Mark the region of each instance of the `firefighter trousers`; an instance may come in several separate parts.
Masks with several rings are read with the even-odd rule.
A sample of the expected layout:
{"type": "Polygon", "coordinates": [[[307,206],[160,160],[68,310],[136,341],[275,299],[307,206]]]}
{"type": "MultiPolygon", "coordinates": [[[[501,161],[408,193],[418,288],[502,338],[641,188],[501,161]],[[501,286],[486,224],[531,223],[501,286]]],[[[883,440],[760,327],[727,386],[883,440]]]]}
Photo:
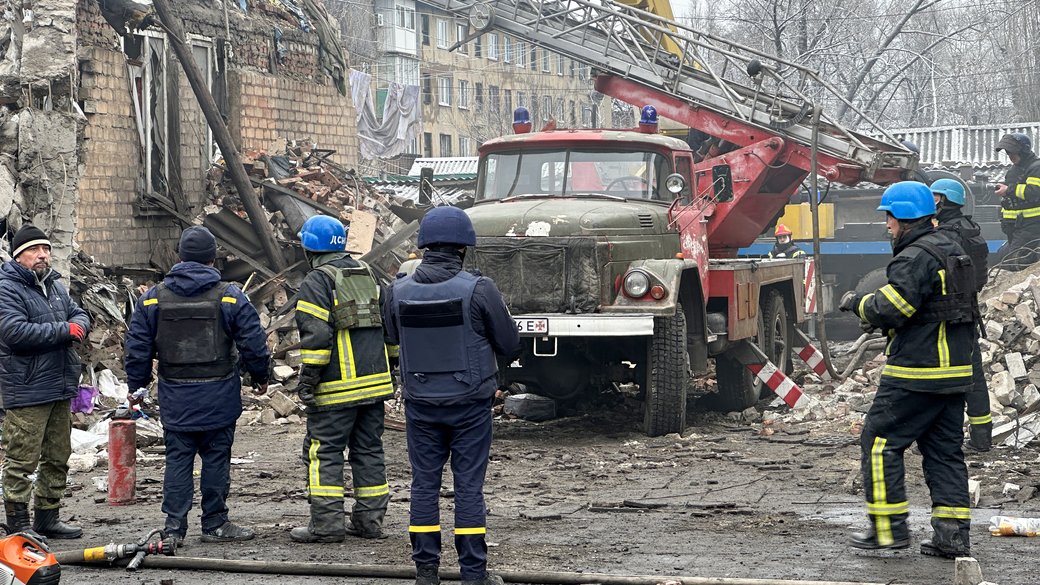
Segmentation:
{"type": "Polygon", "coordinates": [[[384,452],[382,440],[385,412],[383,402],[334,410],[309,411],[307,415],[307,431],[303,446],[303,459],[307,467],[307,488],[311,514],[310,529],[316,535],[342,536],[345,532],[344,487],[344,451],[347,451],[346,462],[350,464],[354,501],[350,522],[355,530],[365,536],[380,534],[389,498],[389,487],[386,479],[384,452]]]}
{"type": "Polygon", "coordinates": [[[412,558],[417,566],[438,565],[440,560],[441,538],[439,503],[443,469],[450,457],[455,497],[454,540],[459,559],[461,578],[465,580],[479,580],[485,576],[487,555],[486,536],[486,511],[483,490],[492,436],[491,399],[481,399],[471,403],[450,406],[406,403],[406,416],[408,455],[412,470],[411,500],[409,533],[413,551],[412,558]]]}
{"type": "Polygon", "coordinates": [[[973,372],[973,389],[966,394],[967,413],[970,425],[984,425],[992,423],[988,389],[983,370],[980,345],[977,337],[974,343],[972,366],[973,372]]]}
{"type": "Polygon", "coordinates": [[[886,545],[909,537],[907,521],[909,510],[905,488],[904,451],[916,440],[923,458],[922,466],[932,502],[932,525],[956,521],[965,534],[970,524],[970,516],[967,471],[961,446],[965,395],[915,392],[884,385],[880,389],[866,417],[861,437],[861,461],[868,516],[874,525],[879,544],[886,545]]]}

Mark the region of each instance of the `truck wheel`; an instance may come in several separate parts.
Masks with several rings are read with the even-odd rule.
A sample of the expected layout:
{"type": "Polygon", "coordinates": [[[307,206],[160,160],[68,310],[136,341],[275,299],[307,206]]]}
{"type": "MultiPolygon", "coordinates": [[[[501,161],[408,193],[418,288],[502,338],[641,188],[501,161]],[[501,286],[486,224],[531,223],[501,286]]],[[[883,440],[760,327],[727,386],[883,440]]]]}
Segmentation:
{"type": "Polygon", "coordinates": [[[886,267],[882,267],[873,270],[869,272],[858,281],[855,287],[855,292],[860,295],[871,293],[876,291],[888,282],[886,267]]]}
{"type": "Polygon", "coordinates": [[[749,369],[729,352],[725,352],[715,357],[716,377],[718,388],[717,393],[706,395],[703,399],[704,409],[722,412],[741,411],[757,403],[761,391],[757,383],[757,378],[753,376],[749,369]]]}
{"type": "Polygon", "coordinates": [[[651,437],[681,432],[686,426],[687,385],[690,377],[690,369],[686,343],[686,318],[681,306],[677,306],[676,314],[669,317],[658,317],[654,319],[654,334],[649,344],[647,364],[644,383],[644,432],[651,437]]]}
{"type": "MultiPolygon", "coordinates": [[[[792,330],[792,319],[783,297],[778,291],[774,290],[769,293],[762,310],[764,327],[759,338],[759,346],[765,353],[777,368],[787,374],[791,374],[793,365],[791,348],[794,337],[792,330]]],[[[759,382],[761,394],[765,395],[771,392],[765,385],[759,382]]]]}

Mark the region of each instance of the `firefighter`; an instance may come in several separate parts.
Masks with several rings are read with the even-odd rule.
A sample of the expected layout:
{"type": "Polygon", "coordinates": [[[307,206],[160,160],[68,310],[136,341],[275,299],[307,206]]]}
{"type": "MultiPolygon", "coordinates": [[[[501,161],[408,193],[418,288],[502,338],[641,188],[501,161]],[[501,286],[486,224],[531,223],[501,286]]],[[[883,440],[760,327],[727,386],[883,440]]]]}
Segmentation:
{"type": "MultiPolygon", "coordinates": [[[[158,388],[165,443],[165,464],[162,510],[166,517],[164,535],[180,544],[185,537],[194,491],[194,462],[197,455],[202,460],[200,480],[202,541],[219,543],[254,539],[254,530],[229,522],[226,500],[230,490],[230,463],[236,423],[242,412],[240,362],[250,374],[255,393],[266,393],[271,356],[257,311],[237,286],[220,280],[220,272],[213,266],[217,249],[215,237],[203,226],[192,226],[183,231],[177,248],[180,260],[157,286],[150,289],[137,302],[125,343],[125,369],[130,390],[148,387],[153,375],[153,358],[158,358],[158,388]]],[[[127,397],[131,403],[139,400],[132,394],[127,397]]]]}
{"type": "Polygon", "coordinates": [[[792,232],[785,224],[777,224],[775,232],[776,243],[768,255],[769,259],[780,258],[790,258],[805,257],[805,252],[792,242],[792,232]]]}
{"type": "Polygon", "coordinates": [[[937,209],[928,185],[907,180],[886,188],[878,209],[887,213],[887,227],[893,238],[893,258],[887,266],[888,284],[869,294],[845,293],[839,309],[854,312],[864,323],[887,332],[890,339],[877,395],[865,419],[861,439],[861,461],[870,530],[852,535],[850,545],[862,549],[900,549],[909,546],[908,505],[904,483],[904,451],[916,440],[922,454],[925,479],[931,495],[933,537],[921,543],[921,554],[949,557],[968,556],[970,515],[966,468],[961,447],[965,395],[972,387],[972,360],[975,320],[972,299],[974,280],[969,259],[957,243],[938,233],[932,222],[937,209]]]}
{"type": "Polygon", "coordinates": [[[997,253],[1000,266],[1013,271],[1021,270],[1040,259],[1040,160],[1033,151],[1029,137],[1019,132],[1003,135],[995,150],[1004,150],[1014,166],[1006,172],[1004,181],[998,184],[995,191],[1001,198],[1002,228],[1009,240],[997,253]]]}
{"type": "Polygon", "coordinates": [[[382,526],[389,497],[382,438],[384,427],[384,401],[393,395],[393,386],[379,310],[380,289],[367,265],[352,258],[345,250],[346,231],[341,221],[321,214],[306,220],[299,235],[311,268],[297,294],[296,321],[300,334],[302,366],[297,392],[306,407],[307,425],[302,457],[307,469],[307,488],[310,507],[309,525],[291,529],[290,538],[295,542],[314,543],[342,542],[347,534],[363,538],[383,538],[382,526]],[[345,524],[344,497],[344,449],[351,469],[354,503],[349,525],[345,524]]]}
{"type": "Polygon", "coordinates": [[[411,501],[409,534],[417,570],[416,585],[437,585],[441,545],[439,502],[442,472],[450,454],[455,493],[455,545],[459,559],[461,577],[465,585],[502,585],[501,577],[488,572],[483,487],[492,436],[492,403],[497,387],[498,358],[510,360],[521,351],[517,328],[492,280],[461,270],[467,247],[476,245],[475,230],[464,210],[449,206],[433,208],[424,216],[419,229],[418,246],[427,250],[412,275],[398,275],[382,308],[389,342],[400,343],[401,376],[405,401],[408,453],[412,470],[411,501]]]}
{"type": "MultiPolygon", "coordinates": [[[[962,211],[966,196],[964,186],[958,181],[951,179],[939,179],[930,185],[938,210],[936,218],[939,224],[939,230],[956,241],[971,258],[975,274],[976,292],[982,291],[987,279],[988,244],[981,234],[981,227],[969,216],[965,216],[962,211]]],[[[982,369],[981,352],[978,342],[980,329],[976,329],[973,351],[973,388],[966,396],[969,431],[968,447],[978,451],[989,451],[991,447],[992,427],[988,388],[982,369]]]]}

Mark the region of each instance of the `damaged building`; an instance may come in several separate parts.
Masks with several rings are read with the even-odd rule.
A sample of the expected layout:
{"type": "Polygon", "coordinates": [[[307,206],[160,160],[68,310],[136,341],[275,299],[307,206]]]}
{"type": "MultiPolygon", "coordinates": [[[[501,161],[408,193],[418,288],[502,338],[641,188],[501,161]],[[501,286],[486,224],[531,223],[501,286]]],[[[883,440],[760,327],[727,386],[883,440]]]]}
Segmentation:
{"type": "MultiPolygon", "coordinates": [[[[206,186],[213,161],[221,156],[205,117],[150,3],[139,0],[8,0],[2,25],[7,28],[0,67],[0,136],[0,216],[9,235],[28,220],[52,235],[56,268],[67,272],[70,258],[78,249],[106,266],[131,268],[164,267],[184,223],[171,215],[171,209],[184,218],[196,216],[208,202],[206,186]]],[[[319,0],[254,0],[247,3],[183,0],[171,4],[184,26],[186,41],[236,144],[244,152],[283,151],[287,141],[304,141],[327,152],[341,164],[353,166],[358,152],[356,116],[347,88],[348,65],[334,26],[319,0]]]]}

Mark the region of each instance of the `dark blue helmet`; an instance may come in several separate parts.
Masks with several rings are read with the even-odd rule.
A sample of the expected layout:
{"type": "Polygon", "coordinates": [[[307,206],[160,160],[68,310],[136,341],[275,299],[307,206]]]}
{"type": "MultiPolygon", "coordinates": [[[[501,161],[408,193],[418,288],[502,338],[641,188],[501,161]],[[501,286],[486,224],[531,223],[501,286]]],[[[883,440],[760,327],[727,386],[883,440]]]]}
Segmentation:
{"type": "Polygon", "coordinates": [[[908,150],[916,154],[920,155],[920,150],[918,146],[913,142],[909,140],[904,139],[900,140],[901,144],[908,150]]]}
{"type": "Polygon", "coordinates": [[[341,222],[335,218],[323,215],[315,215],[306,220],[299,233],[302,246],[305,250],[316,252],[340,252],[345,251],[347,231],[341,222]]]}
{"type": "Polygon", "coordinates": [[[426,248],[436,244],[443,244],[463,246],[476,246],[476,234],[471,220],[463,210],[452,206],[441,206],[429,210],[423,218],[420,224],[417,244],[419,248],[426,248]]]}

